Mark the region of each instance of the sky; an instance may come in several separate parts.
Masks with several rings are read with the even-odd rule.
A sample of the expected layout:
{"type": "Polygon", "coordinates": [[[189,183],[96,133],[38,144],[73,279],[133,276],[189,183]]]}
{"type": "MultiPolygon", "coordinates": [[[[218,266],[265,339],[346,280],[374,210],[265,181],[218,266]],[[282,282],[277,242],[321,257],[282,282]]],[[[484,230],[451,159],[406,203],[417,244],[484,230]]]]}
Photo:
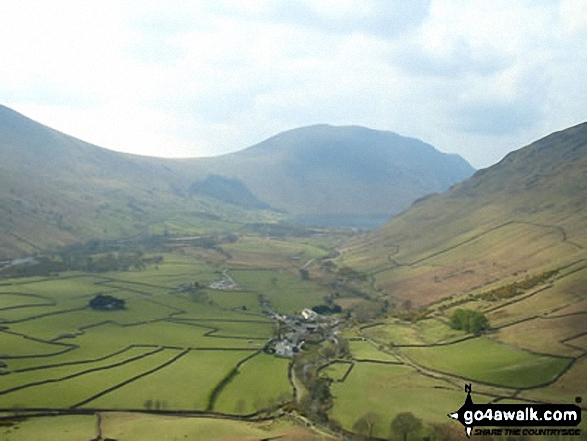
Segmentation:
{"type": "Polygon", "coordinates": [[[310,124],[359,125],[418,138],[445,152],[460,154],[478,169],[494,164],[508,153],[550,133],[587,121],[587,0],[230,0],[170,1],[147,0],[53,1],[1,0],[0,9],[0,103],[63,132],[109,149],[152,156],[175,157],[211,156],[246,148],[282,131],[310,124]]]}

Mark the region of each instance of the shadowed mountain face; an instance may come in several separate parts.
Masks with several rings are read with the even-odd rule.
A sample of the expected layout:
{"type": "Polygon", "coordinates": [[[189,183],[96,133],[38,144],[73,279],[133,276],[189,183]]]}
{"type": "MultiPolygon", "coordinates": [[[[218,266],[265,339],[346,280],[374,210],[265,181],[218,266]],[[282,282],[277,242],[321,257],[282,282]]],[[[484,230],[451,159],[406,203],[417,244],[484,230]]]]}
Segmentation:
{"type": "Polygon", "coordinates": [[[380,229],[365,235],[346,250],[346,264],[373,273],[377,284],[388,295],[397,299],[411,299],[414,304],[426,304],[452,295],[483,289],[494,284],[560,268],[584,260],[587,256],[587,122],[548,136],[506,156],[500,163],[483,170],[443,194],[431,196],[420,201],[380,229]]]}
{"type": "Polygon", "coordinates": [[[314,126],[288,131],[242,151],[213,158],[171,159],[152,158],[120,153],[97,147],[61,133],[35,122],[6,107],[0,106],[0,225],[3,233],[0,238],[0,257],[18,255],[91,238],[113,238],[164,230],[168,221],[179,231],[201,231],[196,214],[210,214],[215,219],[238,223],[270,219],[265,210],[269,207],[294,219],[323,224],[331,223],[361,226],[380,224],[407,207],[416,199],[432,192],[442,191],[471,174],[474,169],[460,157],[441,153],[423,142],[391,133],[353,127],[314,126]]]}
{"type": "Polygon", "coordinates": [[[447,155],[436,150],[431,146],[415,139],[403,137],[393,133],[377,131],[355,126],[337,127],[326,125],[318,125],[287,131],[242,151],[217,157],[190,161],[194,171],[204,174],[206,169],[242,180],[259,199],[302,220],[314,221],[318,223],[361,223],[380,224],[395,214],[407,208],[414,200],[430,193],[443,191],[472,174],[474,170],[466,161],[457,155],[447,155]]]}

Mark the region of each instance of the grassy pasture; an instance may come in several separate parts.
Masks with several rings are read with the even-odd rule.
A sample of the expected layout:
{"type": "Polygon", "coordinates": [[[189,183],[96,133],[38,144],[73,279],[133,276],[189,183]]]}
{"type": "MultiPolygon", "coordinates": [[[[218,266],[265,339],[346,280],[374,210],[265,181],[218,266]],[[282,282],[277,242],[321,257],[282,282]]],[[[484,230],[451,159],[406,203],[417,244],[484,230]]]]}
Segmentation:
{"type": "Polygon", "coordinates": [[[248,313],[249,311],[222,309],[209,301],[214,302],[213,297],[215,291],[203,290],[209,297],[196,301],[192,300],[189,293],[175,293],[169,292],[158,295],[152,299],[176,310],[185,311],[175,317],[180,319],[193,320],[211,319],[222,320],[256,320],[260,317],[248,313]]]}
{"type": "MultiPolygon", "coordinates": [[[[26,338],[22,336],[0,331],[0,358],[7,356],[16,357],[51,354],[63,351],[67,346],[62,345],[47,343],[26,338]]],[[[11,362],[6,359],[7,364],[11,362]]]]}
{"type": "Polygon", "coordinates": [[[209,320],[183,320],[179,318],[170,322],[182,325],[205,329],[205,332],[211,332],[206,338],[212,339],[217,338],[227,339],[231,337],[243,339],[247,338],[268,340],[273,334],[274,326],[272,322],[266,321],[256,317],[250,317],[248,321],[235,321],[209,320]],[[252,321],[258,319],[258,321],[252,321]]]}
{"type": "Polygon", "coordinates": [[[246,236],[240,238],[238,242],[230,244],[223,244],[222,248],[232,256],[227,263],[232,266],[248,268],[252,267],[257,268],[288,268],[293,266],[300,267],[309,260],[318,258],[323,256],[328,253],[323,249],[316,246],[299,242],[265,238],[256,236],[246,236]]]}
{"type": "Polygon", "coordinates": [[[250,354],[250,351],[201,351],[195,350],[188,353],[171,365],[148,376],[142,378],[103,396],[87,404],[86,407],[108,408],[145,409],[147,400],[151,400],[153,404],[157,401],[162,402],[165,410],[206,410],[210,394],[215,386],[235,367],[236,363],[250,354]]]}
{"type": "Polygon", "coordinates": [[[214,304],[221,308],[230,309],[242,309],[243,305],[246,307],[246,311],[252,312],[261,313],[262,309],[259,303],[258,294],[249,292],[230,291],[212,290],[207,290],[208,297],[214,304]]]}
{"type": "Polygon", "coordinates": [[[426,319],[413,324],[398,320],[391,320],[384,324],[363,329],[362,334],[371,339],[381,344],[407,345],[416,344],[432,344],[445,342],[460,338],[465,335],[462,331],[454,330],[447,325],[435,319],[426,319]]]}
{"type": "MultiPolygon", "coordinates": [[[[229,333],[236,333],[238,329],[232,329],[233,324],[228,324],[212,322],[203,322],[203,326],[194,326],[189,323],[179,322],[160,321],[123,327],[112,323],[106,323],[87,329],[81,334],[73,338],[62,339],[62,342],[79,346],[78,348],[63,354],[49,357],[5,360],[10,370],[25,369],[59,363],[67,363],[91,360],[109,355],[133,345],[143,345],[184,348],[219,348],[242,349],[258,349],[264,345],[264,340],[249,340],[245,338],[222,338],[208,337],[204,335],[214,327],[220,328],[225,325],[229,333]]],[[[61,346],[32,342],[37,345],[29,348],[27,354],[53,353],[64,348],[61,346]]],[[[244,333],[255,333],[253,337],[269,329],[266,325],[254,323],[243,323],[244,333]]],[[[15,338],[13,345],[18,352],[22,338],[15,338]]]]}
{"type": "Polygon", "coordinates": [[[417,363],[429,368],[456,375],[469,379],[502,386],[518,388],[535,387],[552,380],[569,365],[571,359],[538,355],[509,346],[484,337],[480,337],[445,346],[429,347],[403,348],[401,351],[417,363]]]}
{"type": "Polygon", "coordinates": [[[88,440],[95,437],[97,433],[96,428],[96,417],[92,415],[77,415],[75,416],[57,416],[45,418],[31,418],[18,422],[15,426],[9,427],[0,427],[0,433],[5,441],[73,441],[88,440]]]}
{"type": "Polygon", "coordinates": [[[40,381],[53,380],[76,374],[92,369],[100,368],[127,361],[154,351],[154,348],[130,348],[126,351],[103,360],[93,362],[69,365],[62,366],[48,367],[44,369],[15,372],[5,375],[0,376],[0,393],[5,390],[40,381]]]}
{"type": "Polygon", "coordinates": [[[326,367],[320,370],[320,376],[323,377],[329,378],[335,381],[341,381],[345,375],[349,370],[351,368],[352,364],[348,362],[335,362],[330,364],[326,367]]]}
{"type": "Polygon", "coordinates": [[[371,343],[367,341],[349,341],[350,350],[354,358],[360,360],[372,360],[377,361],[396,362],[400,361],[394,356],[379,350],[371,343]]]}
{"type": "Polygon", "coordinates": [[[107,321],[121,324],[130,324],[166,318],[176,311],[170,308],[156,304],[144,299],[131,299],[126,300],[127,309],[111,311],[98,311],[86,309],[39,317],[10,325],[12,330],[30,336],[47,340],[55,339],[65,334],[76,334],[82,328],[107,321]]]}
{"type": "Polygon", "coordinates": [[[335,439],[330,437],[316,434],[310,429],[291,422],[280,420],[256,423],[208,418],[187,418],[139,414],[109,413],[103,415],[103,429],[105,437],[122,441],[147,440],[167,441],[184,440],[212,441],[261,440],[275,439],[297,441],[329,441],[335,439]]]}
{"type": "Polygon", "coordinates": [[[164,260],[160,263],[150,266],[143,270],[138,271],[118,272],[114,272],[104,273],[103,276],[121,282],[125,282],[139,284],[153,285],[163,287],[172,288],[182,283],[189,282],[209,282],[213,280],[217,277],[216,273],[217,269],[194,257],[184,256],[174,253],[165,253],[163,256],[164,260]]]}
{"type": "Polygon", "coordinates": [[[8,308],[27,307],[31,305],[35,305],[51,303],[53,299],[46,297],[39,297],[18,293],[0,293],[0,314],[3,310],[8,308]]]}
{"type": "Polygon", "coordinates": [[[29,293],[48,296],[52,298],[60,298],[72,296],[78,296],[89,295],[103,291],[97,283],[103,281],[102,277],[92,276],[85,276],[71,275],[76,273],[66,273],[61,277],[53,279],[32,280],[28,278],[20,280],[11,286],[11,291],[29,293]]]}
{"type": "Polygon", "coordinates": [[[375,428],[375,435],[382,438],[388,438],[390,423],[398,412],[411,412],[418,417],[430,422],[445,422],[447,413],[453,410],[457,410],[463,403],[464,395],[462,391],[456,389],[444,382],[420,375],[411,367],[404,365],[388,365],[369,363],[356,363],[354,368],[343,383],[333,383],[331,389],[334,399],[334,405],[330,414],[331,418],[338,420],[345,428],[351,430],[354,423],[363,415],[368,412],[374,412],[380,418],[375,428]]]}
{"type": "Polygon", "coordinates": [[[262,353],[244,363],[240,368],[237,375],[223,388],[214,404],[213,410],[226,413],[237,414],[248,414],[267,407],[272,403],[292,399],[292,387],[289,382],[287,375],[289,360],[275,357],[262,353]]]}
{"type": "Polygon", "coordinates": [[[312,281],[304,281],[297,277],[282,272],[267,270],[233,270],[232,274],[236,282],[245,286],[251,290],[266,295],[273,308],[282,313],[291,313],[320,304],[326,291],[312,281]]]}
{"type": "Polygon", "coordinates": [[[415,327],[409,324],[398,321],[392,321],[391,323],[374,326],[364,329],[360,332],[367,337],[381,344],[387,344],[391,343],[395,345],[404,344],[418,344],[422,342],[415,327]]]}
{"type": "Polygon", "coordinates": [[[80,337],[80,343],[85,340],[83,344],[99,348],[101,344],[110,349],[116,344],[120,349],[133,344],[139,344],[169,347],[190,348],[227,348],[246,349],[257,348],[265,342],[254,342],[250,343],[245,339],[217,338],[204,336],[214,326],[213,322],[207,322],[202,326],[194,326],[190,323],[180,322],[161,321],[124,327],[111,324],[102,325],[88,330],[86,336],[80,337]]]}
{"type": "Polygon", "coordinates": [[[273,335],[274,329],[274,323],[266,321],[258,322],[227,322],[216,321],[212,322],[207,322],[207,326],[211,326],[219,330],[210,335],[210,337],[228,337],[253,338],[267,340],[273,335]]]}
{"type": "Polygon", "coordinates": [[[49,383],[18,390],[4,395],[0,395],[0,408],[26,407],[31,408],[65,408],[70,407],[108,388],[112,387],[161,365],[177,355],[181,351],[169,349],[145,357],[120,366],[109,368],[108,370],[89,373],[59,382],[49,383]]]}

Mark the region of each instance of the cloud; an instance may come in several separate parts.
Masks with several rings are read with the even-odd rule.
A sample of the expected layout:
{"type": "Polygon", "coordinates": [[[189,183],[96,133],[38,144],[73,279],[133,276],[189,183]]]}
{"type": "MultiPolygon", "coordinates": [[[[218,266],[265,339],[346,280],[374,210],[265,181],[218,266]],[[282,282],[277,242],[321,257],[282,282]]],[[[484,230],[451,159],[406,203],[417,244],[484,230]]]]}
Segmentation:
{"type": "Polygon", "coordinates": [[[122,151],[169,156],[195,156],[217,154],[244,148],[278,132],[298,126],[317,123],[357,124],[418,137],[446,151],[462,154],[477,167],[491,164],[511,150],[548,133],[587,119],[584,79],[587,75],[587,17],[583,0],[464,1],[460,0],[309,0],[287,1],[265,0],[198,2],[179,0],[171,3],[160,0],[91,3],[62,0],[47,2],[6,0],[0,3],[0,101],[46,124],[91,142],[122,151]]]}
{"type": "Polygon", "coordinates": [[[385,38],[392,38],[411,28],[420,24],[426,16],[429,8],[430,0],[415,0],[408,2],[400,0],[373,0],[369,1],[361,0],[323,0],[319,1],[276,2],[269,15],[272,20],[283,23],[289,23],[329,33],[345,34],[360,33],[379,36],[385,38]]]}

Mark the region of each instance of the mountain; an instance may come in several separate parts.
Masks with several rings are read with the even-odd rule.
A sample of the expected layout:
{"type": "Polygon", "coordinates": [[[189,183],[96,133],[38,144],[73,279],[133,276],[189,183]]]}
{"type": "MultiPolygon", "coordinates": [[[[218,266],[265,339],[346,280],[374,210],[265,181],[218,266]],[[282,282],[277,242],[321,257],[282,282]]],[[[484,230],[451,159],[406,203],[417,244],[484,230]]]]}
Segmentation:
{"type": "MultiPolygon", "coordinates": [[[[0,258],[17,256],[95,238],[117,238],[149,233],[163,233],[165,229],[200,233],[208,227],[211,215],[216,220],[246,218],[247,210],[206,196],[187,196],[189,182],[172,169],[174,161],[119,153],[86,143],[33,121],[8,108],[0,106],[0,232],[0,258]]],[[[263,214],[251,219],[264,219],[263,214]]]]}
{"type": "Polygon", "coordinates": [[[189,160],[186,164],[192,173],[203,176],[210,172],[241,180],[259,200],[267,203],[273,208],[287,212],[300,221],[320,224],[379,225],[406,208],[416,199],[433,192],[443,191],[472,174],[475,170],[460,156],[441,153],[422,141],[393,133],[352,126],[315,125],[283,132],[256,145],[238,152],[210,158],[189,160]]]}
{"type": "Polygon", "coordinates": [[[458,155],[447,155],[418,140],[359,127],[312,126],[284,132],[245,150],[212,158],[168,159],[146,157],[115,152],[82,141],[38,123],[6,107],[0,106],[0,244],[0,258],[17,256],[95,238],[116,238],[157,233],[198,234],[236,228],[244,223],[272,222],[285,218],[322,224],[332,223],[359,226],[381,224],[394,214],[406,208],[414,200],[427,194],[444,190],[473,172],[472,167],[458,155]]]}
{"type": "Polygon", "coordinates": [[[508,155],[496,165],[476,172],[473,176],[442,194],[433,195],[416,202],[406,211],[378,230],[364,235],[343,251],[343,262],[352,267],[371,274],[375,284],[386,296],[397,301],[409,300],[414,305],[424,305],[468,293],[472,295],[494,287],[524,281],[556,270],[562,279],[565,267],[574,277],[567,282],[565,294],[585,292],[580,289],[586,279],[587,243],[587,122],[550,135],[508,155]]]}

